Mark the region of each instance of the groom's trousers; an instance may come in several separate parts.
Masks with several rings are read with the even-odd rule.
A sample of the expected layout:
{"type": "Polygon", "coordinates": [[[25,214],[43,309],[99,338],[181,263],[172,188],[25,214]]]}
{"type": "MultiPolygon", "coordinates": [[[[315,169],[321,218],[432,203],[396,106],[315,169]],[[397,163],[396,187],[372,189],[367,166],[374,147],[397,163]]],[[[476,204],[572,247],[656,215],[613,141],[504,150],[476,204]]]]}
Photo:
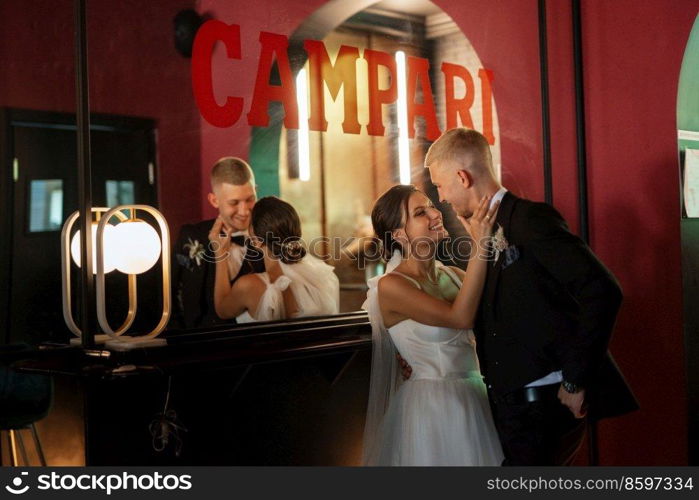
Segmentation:
{"type": "Polygon", "coordinates": [[[498,398],[490,396],[491,408],[505,456],[504,466],[554,465],[570,465],[582,443],[586,427],[586,419],[576,419],[570,410],[557,399],[559,384],[537,388],[536,398],[525,397],[522,389],[498,398]]]}

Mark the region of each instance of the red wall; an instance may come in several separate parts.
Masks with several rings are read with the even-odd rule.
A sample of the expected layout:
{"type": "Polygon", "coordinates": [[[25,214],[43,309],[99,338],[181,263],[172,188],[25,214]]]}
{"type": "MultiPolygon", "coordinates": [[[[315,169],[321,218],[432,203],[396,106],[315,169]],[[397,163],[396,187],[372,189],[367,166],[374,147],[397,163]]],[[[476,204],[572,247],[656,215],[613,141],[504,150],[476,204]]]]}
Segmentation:
{"type": "Polygon", "coordinates": [[[600,430],[605,440],[604,461],[611,464],[624,463],[661,465],[687,463],[687,398],[681,313],[680,220],[676,114],[677,87],[683,54],[699,5],[696,0],[655,2],[593,0],[584,3],[584,55],[590,193],[591,237],[593,248],[619,278],[625,293],[625,299],[612,349],[636,392],[644,410],[625,418],[607,422],[600,430]]]}
{"type": "MultiPolygon", "coordinates": [[[[199,136],[199,116],[191,94],[189,60],[178,55],[174,48],[172,19],[179,10],[193,7],[193,0],[157,0],[145,2],[134,0],[90,0],[87,5],[90,94],[90,111],[153,118],[157,121],[161,208],[174,235],[182,223],[200,219],[199,136]]],[[[3,21],[3,28],[0,32],[0,62],[2,69],[0,80],[0,106],[68,112],[75,112],[75,100],[73,26],[73,2],[69,0],[24,0],[20,2],[0,2],[0,17],[3,21]]]]}
{"type": "Polygon", "coordinates": [[[68,0],[58,0],[54,2],[0,2],[0,17],[3,21],[4,27],[0,32],[0,62],[2,66],[2,77],[0,77],[0,105],[69,112],[75,112],[75,96],[72,35],[72,2],[68,0]]]}

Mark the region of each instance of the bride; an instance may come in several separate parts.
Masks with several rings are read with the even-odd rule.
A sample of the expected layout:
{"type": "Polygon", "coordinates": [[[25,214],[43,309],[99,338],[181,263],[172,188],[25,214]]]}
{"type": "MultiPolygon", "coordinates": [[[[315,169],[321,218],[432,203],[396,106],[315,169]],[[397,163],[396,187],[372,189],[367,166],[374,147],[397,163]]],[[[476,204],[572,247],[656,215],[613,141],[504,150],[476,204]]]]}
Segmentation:
{"type": "Polygon", "coordinates": [[[231,245],[230,230],[224,226],[222,218],[217,218],[209,234],[216,257],[216,273],[214,291],[214,304],[217,315],[223,319],[236,318],[238,323],[276,320],[289,318],[335,314],[339,312],[339,281],[332,268],[321,260],[307,253],[301,242],[301,225],[299,216],[291,204],[272,196],[262,198],[256,202],[251,215],[251,243],[262,251],[266,272],[243,275],[232,284],[228,268],[227,257],[231,245]]]}
{"type": "MultiPolygon", "coordinates": [[[[398,185],[390,189],[377,200],[372,212],[372,221],[375,233],[382,241],[386,259],[390,256],[386,274],[369,280],[369,290],[364,307],[368,312],[372,325],[373,352],[370,391],[364,437],[363,463],[367,465],[454,465],[501,465],[503,455],[493,422],[486,391],[479,369],[472,328],[478,307],[487,269],[486,249],[474,243],[467,271],[445,266],[435,260],[437,243],[448,235],[442,225],[441,214],[424,194],[411,185],[398,185]],[[412,376],[402,384],[395,351],[412,366],[412,376]]],[[[489,211],[490,198],[483,198],[477,212],[468,220],[459,218],[475,243],[490,237],[497,204],[489,211]]]]}

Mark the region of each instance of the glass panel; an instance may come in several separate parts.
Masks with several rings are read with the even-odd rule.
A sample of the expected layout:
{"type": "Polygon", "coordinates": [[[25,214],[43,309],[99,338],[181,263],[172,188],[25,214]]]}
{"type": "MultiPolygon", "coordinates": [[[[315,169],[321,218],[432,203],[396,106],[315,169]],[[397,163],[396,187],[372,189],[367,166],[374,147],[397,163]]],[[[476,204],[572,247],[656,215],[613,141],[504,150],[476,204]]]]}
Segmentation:
{"type": "MultiPolygon", "coordinates": [[[[495,100],[490,73],[498,75],[494,81],[521,84],[522,67],[538,67],[536,31],[530,23],[514,27],[508,40],[489,36],[481,21],[460,11],[461,0],[395,0],[327,1],[308,4],[267,0],[251,4],[232,0],[142,2],[135,17],[132,2],[91,0],[88,11],[91,112],[113,116],[113,135],[104,130],[91,136],[95,197],[112,206],[125,201],[120,177],[134,181],[134,201],[143,203],[143,192],[154,191],[173,238],[173,328],[199,327],[220,322],[213,310],[199,310],[200,304],[211,304],[213,291],[202,279],[193,285],[186,282],[212,264],[196,260],[198,244],[206,244],[214,217],[230,211],[211,189],[211,170],[220,158],[234,156],[250,162],[254,175],[257,199],[274,194],[293,205],[301,221],[301,233],[309,253],[330,263],[341,284],[341,312],[357,310],[366,297],[366,279],[383,270],[372,242],[371,209],[378,196],[397,182],[413,182],[438,203],[436,192],[423,165],[426,150],[439,133],[458,124],[474,128],[488,135],[496,168],[500,167],[500,113],[509,110],[518,129],[510,144],[528,144],[517,162],[537,173],[522,172],[517,189],[536,198],[540,174],[534,158],[540,129],[539,116],[530,109],[520,112],[520,100],[501,90],[495,100]],[[123,138],[123,121],[146,120],[153,125],[130,127],[129,141],[123,138]],[[232,28],[209,39],[221,23],[232,28]],[[199,51],[192,51],[193,40],[201,34],[199,51]],[[149,162],[157,175],[147,177],[149,162]],[[141,130],[149,130],[146,137],[135,137],[141,130]]],[[[446,228],[455,240],[463,236],[463,228],[447,206],[443,208],[446,228]]],[[[539,77],[530,77],[516,95],[539,95],[539,77]]],[[[479,13],[497,26],[506,21],[495,7],[479,13]]],[[[149,293],[139,285],[139,297],[149,293]]],[[[517,14],[533,10],[521,7],[517,14]]]]}
{"type": "Polygon", "coordinates": [[[31,180],[30,191],[30,204],[29,211],[30,215],[29,232],[59,231],[61,227],[63,219],[63,181],[60,179],[52,179],[50,180],[31,180]]]}

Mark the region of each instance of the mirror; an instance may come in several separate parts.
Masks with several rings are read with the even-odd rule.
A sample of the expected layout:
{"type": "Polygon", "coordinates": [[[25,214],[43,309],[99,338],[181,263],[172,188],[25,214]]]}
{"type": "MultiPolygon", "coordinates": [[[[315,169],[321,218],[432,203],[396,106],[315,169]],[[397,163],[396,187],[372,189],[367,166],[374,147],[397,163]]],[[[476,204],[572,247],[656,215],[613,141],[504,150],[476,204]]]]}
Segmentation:
{"type": "MultiPolygon", "coordinates": [[[[94,204],[110,205],[130,200],[158,207],[167,219],[174,242],[183,225],[216,217],[208,201],[210,167],[222,156],[238,156],[250,162],[255,174],[258,197],[275,195],[291,203],[299,214],[307,249],[333,266],[340,281],[340,312],[357,310],[365,298],[367,278],[383,269],[366,239],[371,233],[369,214],[375,198],[396,182],[412,182],[438,201],[422,163],[427,146],[448,126],[471,125],[491,137],[494,162],[500,169],[502,148],[522,163],[517,180],[503,167],[502,176],[522,194],[536,197],[541,185],[537,162],[539,154],[538,75],[522,69],[537,67],[536,10],[515,1],[505,12],[473,1],[439,0],[291,2],[264,0],[253,7],[234,0],[170,1],[132,5],[101,0],[87,1],[94,204]],[[221,40],[215,41],[210,60],[210,78],[214,104],[221,108],[231,98],[242,98],[240,118],[220,127],[203,108],[191,81],[196,55],[186,56],[198,24],[211,19],[239,27],[239,58],[221,40]],[[279,53],[270,51],[272,64],[265,60],[265,36],[287,41],[297,123],[285,123],[290,114],[279,97],[256,95],[256,84],[273,88],[280,83],[279,53]],[[334,83],[316,79],[318,64],[326,54],[336,69],[334,83]],[[500,137],[500,98],[509,112],[508,138],[500,137]],[[512,19],[519,16],[533,22],[512,28],[512,19]],[[507,26],[507,37],[492,36],[507,26]]],[[[4,52],[9,68],[30,68],[15,72],[2,106],[49,112],[74,112],[72,2],[65,0],[46,6],[37,0],[17,6],[3,5],[19,50],[4,52]],[[23,38],[55,44],[50,57],[30,48],[23,38]],[[39,20],[21,21],[40,9],[51,10],[39,20]]],[[[67,181],[57,190],[56,175],[45,174],[35,180],[42,181],[41,225],[52,224],[58,197],[62,195],[64,218],[77,208],[67,181]]],[[[157,270],[141,277],[139,310],[159,310],[157,270]]],[[[59,341],[67,336],[58,302],[45,305],[59,330],[49,335],[41,324],[33,327],[38,339],[59,341]]],[[[448,207],[442,207],[451,237],[462,235],[448,207]]],[[[38,271],[11,265],[3,272],[17,273],[17,280],[26,279],[38,271]]],[[[127,278],[110,275],[115,297],[127,278]]],[[[126,304],[114,303],[114,318],[123,318],[126,304]]],[[[55,130],[65,130],[67,116],[58,118],[55,130]]],[[[147,330],[156,320],[145,316],[142,329],[147,330]]],[[[60,290],[60,275],[55,275],[52,287],[60,290]]],[[[42,231],[48,237],[58,239],[57,232],[42,231]]],[[[24,310],[18,302],[10,310],[24,310]]],[[[75,158],[68,157],[66,172],[75,158]]],[[[73,144],[72,137],[58,143],[73,144]]]]}

